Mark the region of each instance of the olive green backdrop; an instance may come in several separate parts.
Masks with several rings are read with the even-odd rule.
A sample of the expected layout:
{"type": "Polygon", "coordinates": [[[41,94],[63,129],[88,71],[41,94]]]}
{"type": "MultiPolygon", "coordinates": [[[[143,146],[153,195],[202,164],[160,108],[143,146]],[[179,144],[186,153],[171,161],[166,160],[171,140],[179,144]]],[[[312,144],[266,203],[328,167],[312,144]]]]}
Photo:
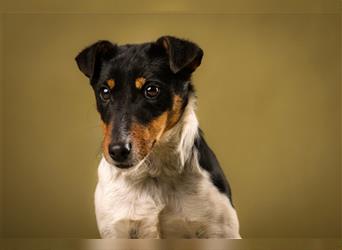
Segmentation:
{"type": "MultiPolygon", "coordinates": [[[[4,194],[3,190],[4,186],[4,181],[3,177],[4,171],[3,145],[4,145],[3,137],[4,119],[3,120],[4,115],[3,102],[4,98],[3,91],[4,84],[3,83],[3,46],[4,45],[3,28],[4,22],[3,15],[0,14],[0,237],[3,236],[3,218],[4,208],[3,210],[4,204],[3,202],[4,198],[4,194]]],[[[0,6],[0,12],[2,9],[0,4],[0,6]]]]}
{"type": "Polygon", "coordinates": [[[204,50],[205,56],[193,79],[198,93],[198,116],[209,143],[216,153],[231,183],[234,201],[240,220],[242,237],[261,237],[341,237],[341,149],[340,56],[340,16],[334,1],[315,1],[306,13],[302,1],[295,13],[262,11],[251,13],[233,5],[213,8],[178,1],[164,5],[146,5],[140,9],[130,1],[126,4],[122,3],[111,14],[103,7],[97,13],[86,13],[89,9],[81,9],[81,13],[67,13],[63,8],[52,14],[44,4],[43,13],[37,13],[28,6],[25,14],[22,5],[15,9],[14,4],[20,1],[12,1],[7,4],[8,12],[2,15],[0,33],[4,35],[4,48],[1,52],[4,79],[1,83],[1,145],[0,198],[1,227],[6,237],[98,237],[93,206],[93,194],[96,183],[96,169],[100,154],[101,131],[92,91],[87,80],[77,68],[73,58],[82,48],[100,39],[108,39],[119,44],[150,41],[167,34],[188,38],[198,43],[204,50]],[[229,13],[229,6],[234,6],[235,13],[229,13]]]}

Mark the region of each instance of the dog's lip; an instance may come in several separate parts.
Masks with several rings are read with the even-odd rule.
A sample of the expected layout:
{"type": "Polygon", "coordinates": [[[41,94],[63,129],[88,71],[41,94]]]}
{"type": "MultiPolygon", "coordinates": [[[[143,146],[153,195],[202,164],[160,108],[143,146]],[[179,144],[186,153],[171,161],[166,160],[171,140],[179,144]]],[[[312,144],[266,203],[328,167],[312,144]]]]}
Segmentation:
{"type": "Polygon", "coordinates": [[[123,164],[119,163],[121,164],[115,163],[115,166],[119,168],[124,168],[122,169],[133,167],[133,164],[123,164]]]}

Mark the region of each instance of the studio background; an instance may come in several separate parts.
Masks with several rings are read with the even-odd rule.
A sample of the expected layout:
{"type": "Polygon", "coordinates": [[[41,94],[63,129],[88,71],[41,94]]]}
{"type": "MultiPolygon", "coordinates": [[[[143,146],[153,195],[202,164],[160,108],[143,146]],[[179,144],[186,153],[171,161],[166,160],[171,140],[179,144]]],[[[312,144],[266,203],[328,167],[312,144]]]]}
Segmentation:
{"type": "Polygon", "coordinates": [[[185,6],[185,11],[166,12],[151,4],[153,11],[138,8],[129,1],[113,13],[75,13],[51,12],[36,13],[30,4],[27,12],[8,3],[8,12],[1,15],[0,23],[1,67],[1,137],[0,152],[1,168],[0,207],[2,235],[6,237],[58,237],[99,238],[96,226],[93,199],[97,175],[97,166],[101,153],[101,130],[93,93],[87,80],[77,67],[73,59],[81,49],[98,40],[105,39],[121,44],[147,42],[167,34],[190,39],[199,44],[205,52],[202,64],[194,74],[193,80],[198,96],[198,118],[210,145],[216,154],[232,186],[234,203],[239,216],[242,236],[247,238],[264,237],[341,237],[341,149],[340,56],[340,16],[332,4],[326,7],[321,0],[321,7],[311,13],[224,13],[224,6],[207,13],[208,5],[201,9],[196,5],[194,13],[185,6]]]}

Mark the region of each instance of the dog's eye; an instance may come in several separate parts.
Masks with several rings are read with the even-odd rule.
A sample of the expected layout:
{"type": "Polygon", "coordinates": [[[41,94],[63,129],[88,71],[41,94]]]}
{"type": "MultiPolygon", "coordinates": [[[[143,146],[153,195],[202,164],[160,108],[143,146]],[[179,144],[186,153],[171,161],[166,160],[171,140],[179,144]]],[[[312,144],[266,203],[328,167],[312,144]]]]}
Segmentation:
{"type": "Polygon", "coordinates": [[[146,87],[144,91],[144,94],[147,99],[153,99],[157,98],[160,92],[160,88],[158,86],[154,85],[150,85],[146,86],[146,87]]]}
{"type": "Polygon", "coordinates": [[[100,89],[100,96],[102,99],[102,100],[106,101],[110,99],[111,93],[109,89],[110,88],[104,87],[100,89]]]}

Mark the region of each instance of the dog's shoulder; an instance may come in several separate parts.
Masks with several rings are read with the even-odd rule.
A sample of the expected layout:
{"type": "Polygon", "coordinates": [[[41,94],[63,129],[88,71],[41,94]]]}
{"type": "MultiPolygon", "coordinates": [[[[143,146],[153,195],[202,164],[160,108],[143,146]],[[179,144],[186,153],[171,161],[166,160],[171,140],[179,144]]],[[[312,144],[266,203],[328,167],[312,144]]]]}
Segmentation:
{"type": "Polygon", "coordinates": [[[198,137],[196,138],[195,142],[195,146],[198,152],[199,165],[210,174],[211,180],[216,187],[217,187],[220,192],[226,194],[232,204],[233,204],[232,199],[231,189],[227,179],[226,178],[224,173],[214,153],[210,148],[206,142],[204,138],[203,133],[201,129],[199,129],[198,137]]]}

